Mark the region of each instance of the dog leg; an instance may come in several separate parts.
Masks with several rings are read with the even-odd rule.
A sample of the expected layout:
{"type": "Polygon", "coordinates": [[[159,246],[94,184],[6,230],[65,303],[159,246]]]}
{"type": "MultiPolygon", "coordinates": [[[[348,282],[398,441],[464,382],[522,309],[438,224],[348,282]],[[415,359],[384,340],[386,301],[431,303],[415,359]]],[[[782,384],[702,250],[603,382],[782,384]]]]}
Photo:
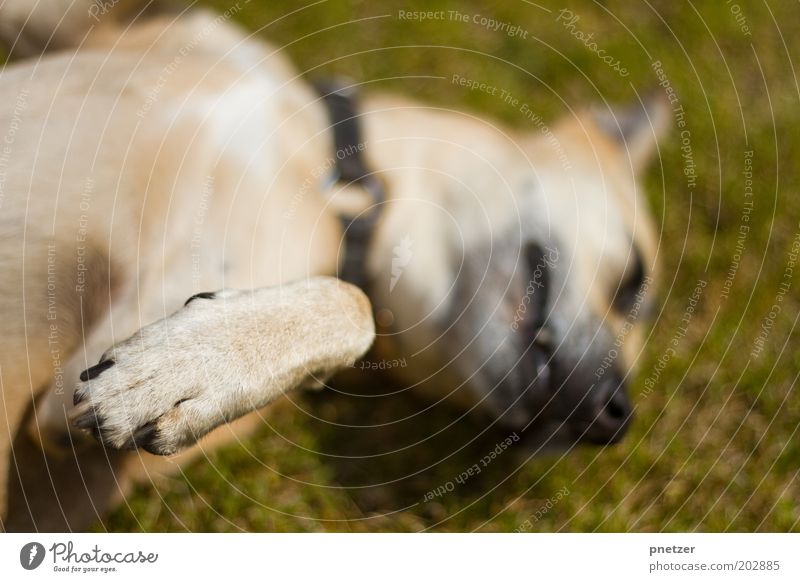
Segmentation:
{"type": "Polygon", "coordinates": [[[68,416],[72,409],[73,388],[77,383],[80,372],[86,367],[87,358],[94,362],[115,336],[111,329],[136,330],[136,314],[117,313],[112,322],[111,311],[93,324],[87,324],[87,334],[60,368],[56,378],[51,378],[48,387],[29,404],[28,410],[10,444],[14,462],[9,464],[10,475],[7,481],[8,509],[3,520],[8,531],[82,531],[115,504],[132,484],[124,468],[127,454],[105,449],[82,431],[70,428],[68,416]]]}
{"type": "Polygon", "coordinates": [[[193,296],[178,313],[149,325],[106,351],[97,364],[82,372],[74,398],[73,423],[78,427],[90,430],[106,446],[121,449],[143,448],[153,454],[172,455],[192,444],[213,429],[261,407],[291,388],[318,382],[351,363],[369,348],[375,336],[370,304],[359,289],[332,278],[317,278],[288,285],[251,291],[226,290],[193,296]]]}

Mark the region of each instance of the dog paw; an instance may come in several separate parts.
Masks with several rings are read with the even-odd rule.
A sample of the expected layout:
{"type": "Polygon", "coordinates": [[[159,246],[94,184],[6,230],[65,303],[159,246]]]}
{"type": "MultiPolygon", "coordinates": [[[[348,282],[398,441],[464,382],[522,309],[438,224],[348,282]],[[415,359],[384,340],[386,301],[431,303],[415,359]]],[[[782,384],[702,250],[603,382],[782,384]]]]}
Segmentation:
{"type": "Polygon", "coordinates": [[[191,301],[177,314],[146,327],[127,340],[115,345],[103,355],[98,363],[82,372],[73,397],[74,408],[71,417],[74,426],[90,431],[103,445],[118,449],[141,448],[154,454],[171,455],[192,444],[215,427],[236,417],[248,404],[255,406],[260,403],[247,403],[244,384],[249,379],[246,364],[234,351],[225,348],[232,344],[225,338],[224,323],[210,306],[210,301],[191,301]],[[236,399],[236,390],[241,390],[243,398],[236,399]]]}
{"type": "Polygon", "coordinates": [[[74,394],[74,410],[70,416],[75,426],[91,432],[105,446],[121,449],[142,448],[154,454],[171,455],[192,444],[213,429],[262,407],[289,389],[318,383],[364,354],[375,337],[369,301],[359,289],[334,279],[322,277],[277,287],[248,291],[225,290],[193,297],[175,314],[143,328],[130,338],[105,351],[98,363],[82,372],[74,394]]]}

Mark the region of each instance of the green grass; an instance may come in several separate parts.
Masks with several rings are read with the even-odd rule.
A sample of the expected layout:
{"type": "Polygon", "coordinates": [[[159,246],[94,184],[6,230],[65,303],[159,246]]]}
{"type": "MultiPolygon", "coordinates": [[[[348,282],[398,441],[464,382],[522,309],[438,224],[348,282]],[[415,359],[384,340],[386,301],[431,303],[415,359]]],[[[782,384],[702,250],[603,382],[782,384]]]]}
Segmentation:
{"type": "MultiPolygon", "coordinates": [[[[514,110],[490,95],[465,91],[448,82],[409,77],[459,74],[482,79],[522,96],[550,120],[566,112],[559,96],[572,106],[602,99],[623,103],[658,84],[649,63],[660,60],[686,111],[698,177],[695,189],[688,190],[677,131],[663,142],[660,161],[648,171],[645,181],[661,234],[660,261],[663,273],[658,313],[632,393],[639,415],[625,442],[609,449],[583,448],[565,456],[543,457],[526,462],[515,454],[503,454],[480,474],[441,498],[424,503],[425,493],[453,479],[487,453],[504,434],[485,435],[471,442],[479,427],[463,420],[446,429],[458,413],[437,409],[382,429],[368,427],[421,410],[423,405],[407,397],[362,398],[326,395],[299,395],[266,411],[266,425],[248,441],[222,449],[153,487],[142,487],[101,527],[116,531],[418,531],[512,531],[531,518],[533,531],[770,531],[799,530],[800,400],[794,390],[800,359],[797,348],[798,266],[760,357],[750,357],[754,341],[777,295],[800,216],[797,172],[798,82],[791,66],[800,55],[797,5],[789,2],[739,3],[752,35],[745,37],[726,2],[571,2],[565,5],[581,17],[577,28],[594,34],[598,44],[623,61],[631,74],[622,80],[554,20],[563,3],[541,2],[551,13],[521,0],[488,4],[477,0],[441,2],[325,2],[279,19],[299,6],[290,1],[250,0],[235,19],[282,46],[301,69],[320,74],[344,74],[359,80],[407,77],[373,84],[437,104],[467,108],[513,125],[521,123],[514,110]],[[458,22],[412,22],[396,19],[397,10],[454,9],[520,25],[530,32],[527,41],[458,22]],[[699,278],[708,282],[688,331],[648,397],[642,395],[644,381],[668,346],[699,278]],[[744,150],[753,150],[754,204],[744,248],[727,300],[721,294],[736,248],[744,201],[744,150]],[[570,494],[542,510],[563,486],[570,494]]],[[[228,0],[209,3],[225,9],[228,0]]]]}

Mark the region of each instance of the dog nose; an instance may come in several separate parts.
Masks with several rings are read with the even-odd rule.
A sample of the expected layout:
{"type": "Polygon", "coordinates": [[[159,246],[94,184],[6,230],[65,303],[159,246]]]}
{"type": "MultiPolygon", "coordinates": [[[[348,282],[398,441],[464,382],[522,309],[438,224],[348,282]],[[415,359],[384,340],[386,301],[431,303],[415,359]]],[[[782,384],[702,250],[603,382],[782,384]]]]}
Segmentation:
{"type": "Polygon", "coordinates": [[[614,374],[612,376],[604,380],[593,389],[592,401],[588,419],[590,424],[582,436],[582,440],[590,443],[602,445],[615,443],[621,440],[627,431],[633,414],[627,394],[625,382],[618,375],[614,374]]]}

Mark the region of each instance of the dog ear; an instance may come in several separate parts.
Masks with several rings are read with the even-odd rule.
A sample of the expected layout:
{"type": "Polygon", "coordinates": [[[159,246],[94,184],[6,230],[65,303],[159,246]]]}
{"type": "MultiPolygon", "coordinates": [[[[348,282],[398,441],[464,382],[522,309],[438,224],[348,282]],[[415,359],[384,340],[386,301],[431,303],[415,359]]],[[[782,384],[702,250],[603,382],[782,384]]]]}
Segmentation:
{"type": "Polygon", "coordinates": [[[608,135],[623,148],[625,155],[629,157],[634,170],[639,170],[650,161],[656,150],[659,140],[668,132],[671,111],[669,103],[662,93],[651,95],[638,102],[626,106],[613,108],[597,106],[593,107],[591,111],[594,120],[604,133],[608,135]]]}

